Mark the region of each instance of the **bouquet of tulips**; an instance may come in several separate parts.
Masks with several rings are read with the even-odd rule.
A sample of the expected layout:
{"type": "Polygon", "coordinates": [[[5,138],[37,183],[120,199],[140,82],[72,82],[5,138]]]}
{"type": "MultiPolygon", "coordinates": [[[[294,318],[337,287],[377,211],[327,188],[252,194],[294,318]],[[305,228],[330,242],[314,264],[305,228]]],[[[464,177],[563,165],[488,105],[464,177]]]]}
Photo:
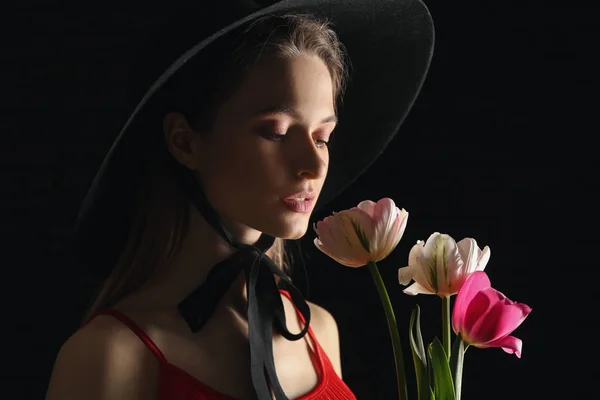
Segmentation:
{"type": "MultiPolygon", "coordinates": [[[[435,232],[425,242],[419,241],[412,248],[408,257],[408,265],[398,269],[398,282],[404,286],[414,282],[402,291],[408,295],[427,294],[440,296],[442,309],[442,341],[436,337],[425,347],[420,328],[420,313],[418,305],[413,312],[409,324],[409,339],[417,384],[418,400],[460,400],[461,396],[463,361],[466,350],[471,346],[480,348],[499,347],[508,353],[521,357],[522,340],[510,335],[523,321],[532,310],[529,306],[509,300],[505,295],[491,287],[490,281],[484,270],[490,257],[490,247],[479,248],[475,239],[467,238],[457,242],[449,235],[435,232]],[[450,300],[452,295],[457,295],[452,310],[450,300]],[[451,328],[456,336],[452,343],[451,328]]],[[[404,209],[400,210],[390,198],[383,198],[376,203],[369,200],[361,202],[357,207],[336,213],[315,224],[314,229],[317,235],[314,242],[319,250],[341,264],[350,267],[361,267],[366,265],[371,273],[385,312],[389,328],[396,366],[399,400],[408,400],[408,396],[403,355],[395,315],[384,283],[379,273],[377,263],[387,257],[395,248],[401,239],[407,224],[408,214],[404,209]]]]}

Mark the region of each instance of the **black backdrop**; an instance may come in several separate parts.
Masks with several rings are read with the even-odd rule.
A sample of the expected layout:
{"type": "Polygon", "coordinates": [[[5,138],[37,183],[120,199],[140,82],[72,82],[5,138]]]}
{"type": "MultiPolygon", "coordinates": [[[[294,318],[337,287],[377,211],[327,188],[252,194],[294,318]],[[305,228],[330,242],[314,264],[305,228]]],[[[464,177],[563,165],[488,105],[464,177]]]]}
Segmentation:
{"type": "MultiPolygon", "coordinates": [[[[579,398],[592,389],[573,379],[585,367],[568,361],[591,361],[595,314],[585,312],[587,296],[594,293],[597,262],[593,239],[596,180],[595,149],[598,124],[583,117],[597,113],[592,86],[595,68],[587,52],[593,51],[597,26],[592,23],[594,10],[571,3],[570,8],[532,2],[428,1],[436,25],[437,43],[430,74],[420,97],[397,138],[369,172],[315,220],[368,199],[390,197],[411,213],[407,230],[397,249],[380,266],[402,330],[407,366],[411,366],[406,336],[410,311],[417,302],[423,307],[425,337],[438,334],[439,300],[430,296],[407,297],[397,283],[397,269],[405,265],[411,244],[437,230],[461,239],[469,235],[493,250],[487,269],[494,286],[512,298],[530,305],[534,311],[514,334],[524,340],[522,360],[499,349],[469,349],[465,361],[464,399],[526,399],[535,394],[541,398],[579,398]]],[[[5,360],[1,379],[15,384],[15,398],[42,398],[58,347],[77,326],[86,280],[48,255],[70,229],[89,183],[111,141],[124,122],[131,105],[123,98],[127,49],[136,39],[136,32],[151,20],[133,12],[98,10],[69,10],[30,5],[15,12],[5,9],[1,16],[2,70],[2,118],[3,240],[3,351],[12,357],[5,360]]],[[[315,250],[311,230],[300,243],[306,255],[310,286],[309,299],[329,309],[339,322],[345,380],[361,399],[393,399],[395,388],[393,358],[384,314],[368,270],[343,268],[315,250]]]]}

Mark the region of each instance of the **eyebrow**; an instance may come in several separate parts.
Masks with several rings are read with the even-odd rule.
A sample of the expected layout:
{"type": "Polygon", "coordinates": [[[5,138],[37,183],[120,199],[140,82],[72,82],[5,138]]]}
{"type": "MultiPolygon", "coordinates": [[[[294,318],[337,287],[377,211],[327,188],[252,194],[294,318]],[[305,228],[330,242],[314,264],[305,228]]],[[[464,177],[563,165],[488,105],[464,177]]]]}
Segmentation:
{"type": "MultiPolygon", "coordinates": [[[[283,106],[279,105],[277,106],[272,106],[266,107],[262,109],[255,113],[255,115],[276,114],[285,114],[292,117],[296,119],[301,119],[301,116],[297,109],[289,106],[283,106]]],[[[322,123],[332,123],[330,122],[336,123],[338,122],[338,118],[335,114],[320,121],[322,123]]]]}

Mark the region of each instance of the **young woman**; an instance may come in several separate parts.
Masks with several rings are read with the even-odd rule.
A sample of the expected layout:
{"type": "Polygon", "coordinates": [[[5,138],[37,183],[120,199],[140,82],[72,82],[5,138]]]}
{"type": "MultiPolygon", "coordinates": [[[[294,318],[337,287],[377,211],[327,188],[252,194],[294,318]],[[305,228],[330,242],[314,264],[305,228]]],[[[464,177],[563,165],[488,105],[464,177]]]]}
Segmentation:
{"type": "Polygon", "coordinates": [[[46,399],[355,399],[342,377],[338,330],[333,316],[323,308],[305,300],[291,282],[283,242],[304,236],[317,201],[329,201],[372,162],[392,137],[418,93],[430,61],[433,35],[428,11],[418,0],[386,1],[280,1],[262,8],[251,2],[225,1],[180,15],[149,44],[150,55],[161,55],[163,62],[152,63],[144,58],[136,72],[142,88],[157,77],[121,132],[99,172],[82,208],[75,236],[77,253],[83,265],[103,281],[102,287],[80,329],[65,342],[57,356],[46,399]],[[358,75],[345,100],[343,116],[340,107],[349,67],[345,45],[358,75]],[[335,129],[339,147],[337,171],[329,145],[335,129]],[[362,34],[369,31],[376,44],[368,43],[362,34]],[[381,51],[398,52],[397,59],[381,51]]]}

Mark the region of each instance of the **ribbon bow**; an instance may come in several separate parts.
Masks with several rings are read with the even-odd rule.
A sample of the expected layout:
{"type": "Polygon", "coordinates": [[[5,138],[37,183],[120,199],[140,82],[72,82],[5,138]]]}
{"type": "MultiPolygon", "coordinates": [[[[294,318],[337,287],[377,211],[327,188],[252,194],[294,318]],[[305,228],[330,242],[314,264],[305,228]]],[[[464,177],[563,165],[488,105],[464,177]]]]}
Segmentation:
{"type": "Polygon", "coordinates": [[[221,299],[243,268],[245,272],[248,298],[249,339],[251,359],[251,373],[254,389],[259,400],[272,399],[269,384],[277,400],[288,400],[278,380],[275,368],[272,344],[274,326],[286,339],[294,341],[303,338],[308,330],[310,319],[310,309],[301,292],[293,285],[291,281],[277,266],[265,252],[273,245],[275,238],[264,233],[254,245],[247,245],[236,241],[223,226],[217,212],[209,203],[200,184],[188,170],[178,174],[185,191],[193,203],[211,226],[231,245],[239,250],[229,258],[215,265],[210,272],[205,283],[195,290],[178,305],[178,310],[193,332],[199,331],[209,319],[221,299]],[[291,296],[294,303],[304,317],[306,322],[302,330],[296,334],[291,333],[287,328],[283,303],[273,274],[278,275],[284,283],[291,296]]]}

